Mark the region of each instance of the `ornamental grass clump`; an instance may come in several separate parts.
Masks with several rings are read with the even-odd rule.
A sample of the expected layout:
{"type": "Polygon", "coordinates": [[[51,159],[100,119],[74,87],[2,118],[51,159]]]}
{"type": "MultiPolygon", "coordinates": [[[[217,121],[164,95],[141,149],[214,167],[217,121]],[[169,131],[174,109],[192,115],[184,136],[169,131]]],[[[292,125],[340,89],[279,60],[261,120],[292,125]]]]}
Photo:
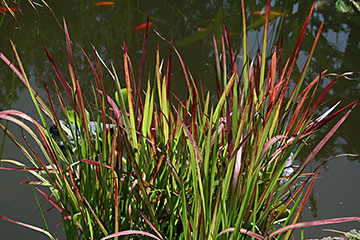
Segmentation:
{"type": "MultiPolygon", "coordinates": [[[[218,98],[216,103],[210,103],[210,93],[204,93],[201,85],[194,80],[175,47],[169,42],[170,50],[167,63],[163,64],[157,47],[154,76],[143,77],[148,36],[148,26],[145,33],[139,70],[137,75],[133,68],[124,42],[122,75],[118,74],[113,66],[107,66],[94,48],[95,58],[93,63],[80,47],[92,70],[94,79],[95,110],[85,103],[74,66],[70,38],[64,21],[70,80],[66,79],[49,52],[45,50],[58,80],[54,82],[57,93],[56,98],[51,96],[46,85],[47,101],[43,100],[28,81],[20,59],[15,49],[18,67],[13,64],[0,52],[0,57],[17,75],[27,87],[40,116],[40,122],[17,110],[0,111],[0,118],[17,124],[34,139],[43,155],[33,152],[34,146],[28,146],[0,125],[7,135],[20,149],[30,162],[24,163],[14,160],[2,160],[16,165],[20,168],[1,168],[13,170],[26,170],[37,178],[38,182],[28,182],[61,213],[63,225],[67,239],[117,239],[121,236],[161,239],[288,239],[296,228],[348,221],[358,221],[360,217],[350,217],[299,223],[300,217],[319,171],[302,176],[305,168],[355,107],[355,101],[332,113],[338,104],[319,116],[317,110],[336,79],[319,92],[319,83],[326,74],[326,70],[305,86],[303,81],[321,31],[321,26],[300,76],[296,80],[292,75],[313,7],[306,20],[292,55],[282,65],[282,46],[277,46],[272,50],[271,60],[267,61],[270,2],[268,0],[262,48],[254,59],[248,59],[244,4],[242,8],[243,20],[243,63],[236,62],[237,54],[233,51],[225,24],[224,33],[220,47],[214,42],[216,71],[214,81],[218,82],[218,98]],[[188,90],[188,97],[181,102],[170,89],[173,53],[180,60],[188,90]],[[339,114],[344,114],[315,147],[307,157],[301,160],[297,159],[305,141],[321,127],[339,114]],[[113,79],[117,90],[114,97],[107,93],[104,82],[105,74],[113,79]],[[295,159],[300,165],[295,168],[292,163],[295,159]],[[56,100],[61,109],[56,109],[56,100]]],[[[26,225],[31,228],[44,233],[53,238],[47,229],[26,225]]]]}

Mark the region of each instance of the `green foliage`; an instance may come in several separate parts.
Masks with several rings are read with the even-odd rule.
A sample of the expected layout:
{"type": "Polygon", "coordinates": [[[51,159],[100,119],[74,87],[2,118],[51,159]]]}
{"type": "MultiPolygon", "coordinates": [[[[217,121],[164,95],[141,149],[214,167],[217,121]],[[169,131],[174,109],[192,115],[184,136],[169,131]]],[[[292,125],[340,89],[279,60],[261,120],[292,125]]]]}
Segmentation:
{"type": "Polygon", "coordinates": [[[343,0],[337,0],[335,6],[337,10],[338,11],[344,13],[350,12],[348,11],[352,10],[350,6],[346,4],[343,0]]]}
{"type": "Polygon", "coordinates": [[[348,3],[346,3],[342,0],[337,0],[335,4],[335,7],[338,12],[345,13],[353,13],[354,11],[354,10],[358,13],[360,13],[360,3],[359,1],[351,0],[345,1],[348,3]]]}
{"type": "MultiPolygon", "coordinates": [[[[122,90],[121,88],[121,92],[120,90],[124,103],[125,107],[126,106],[128,105],[127,98],[127,90],[128,89],[124,88],[122,90]]],[[[120,106],[120,99],[121,97],[118,91],[116,91],[115,94],[115,99],[116,103],[120,106]]]]}
{"type": "Polygon", "coordinates": [[[54,100],[47,91],[48,105],[29,83],[19,57],[14,47],[20,71],[0,52],[0,57],[17,75],[27,87],[41,118],[41,124],[29,116],[16,110],[0,111],[0,119],[12,121],[24,129],[34,140],[42,152],[42,156],[30,150],[1,125],[9,137],[23,152],[31,166],[26,166],[16,161],[10,161],[37,177],[43,186],[36,188],[63,216],[63,224],[67,239],[106,239],[137,234],[156,239],[271,239],[275,237],[289,239],[294,229],[308,226],[360,220],[356,217],[325,220],[308,223],[299,223],[301,214],[316,178],[318,172],[313,173],[299,185],[297,192],[292,190],[304,169],[346,118],[355,105],[354,101],[331,115],[337,104],[319,117],[314,115],[335,81],[330,82],[321,93],[317,92],[319,81],[325,76],[326,70],[304,87],[304,78],[321,31],[322,25],[300,76],[294,84],[290,83],[311,13],[306,20],[292,55],[283,66],[281,45],[274,48],[268,62],[267,47],[270,5],[268,0],[262,49],[252,61],[247,55],[246,22],[243,16],[244,61],[238,65],[225,25],[220,48],[214,40],[216,71],[215,76],[219,86],[217,103],[210,102],[210,93],[205,94],[188,71],[177,50],[170,42],[171,49],[176,53],[183,69],[189,95],[184,101],[172,100],[170,93],[172,54],[170,50],[166,71],[163,71],[158,48],[156,52],[155,76],[144,81],[143,76],[148,28],[145,35],[139,74],[136,79],[124,42],[123,67],[123,76],[118,76],[114,67],[107,67],[96,51],[94,64],[83,51],[91,67],[95,80],[96,110],[90,117],[86,108],[73,63],[71,43],[67,28],[64,22],[70,77],[69,82],[65,79],[50,53],[46,50],[49,59],[58,79],[56,90],[60,82],[66,96],[58,90],[59,109],[55,108],[54,100]],[[343,116],[290,176],[284,176],[284,171],[292,157],[296,157],[307,139],[322,126],[342,112],[343,116]],[[114,100],[107,94],[104,84],[104,68],[114,81],[118,93],[114,100]],[[61,139],[61,144],[53,138],[54,133],[44,120],[46,116],[50,118],[61,139]],[[65,122],[69,129],[64,129],[64,123],[59,120],[60,110],[66,117],[65,122]],[[52,192],[48,194],[41,190],[44,186],[52,192]],[[145,93],[142,93],[142,82],[146,82],[145,93]],[[309,187],[305,190],[306,184],[311,181],[309,187]],[[36,132],[29,125],[35,126],[36,132]],[[280,223],[283,227],[275,228],[280,223]]]}
{"type": "MultiPolygon", "coordinates": [[[[81,119],[77,113],[73,110],[68,110],[65,114],[68,119],[69,123],[74,123],[74,124],[82,122],[81,121],[81,119]]],[[[89,119],[90,118],[90,114],[85,108],[85,113],[86,119],[89,119]]]]}

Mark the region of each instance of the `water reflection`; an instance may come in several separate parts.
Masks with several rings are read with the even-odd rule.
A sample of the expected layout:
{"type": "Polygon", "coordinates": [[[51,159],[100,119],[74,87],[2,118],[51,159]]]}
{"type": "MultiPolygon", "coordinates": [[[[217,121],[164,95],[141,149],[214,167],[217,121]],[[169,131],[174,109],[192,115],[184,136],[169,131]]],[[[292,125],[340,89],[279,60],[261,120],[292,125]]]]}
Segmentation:
{"type": "Polygon", "coordinates": [[[317,213],[317,201],[315,196],[314,195],[314,191],[311,191],[311,193],[309,197],[309,205],[310,205],[309,209],[312,213],[312,216],[315,218],[317,218],[318,214],[317,213]]]}

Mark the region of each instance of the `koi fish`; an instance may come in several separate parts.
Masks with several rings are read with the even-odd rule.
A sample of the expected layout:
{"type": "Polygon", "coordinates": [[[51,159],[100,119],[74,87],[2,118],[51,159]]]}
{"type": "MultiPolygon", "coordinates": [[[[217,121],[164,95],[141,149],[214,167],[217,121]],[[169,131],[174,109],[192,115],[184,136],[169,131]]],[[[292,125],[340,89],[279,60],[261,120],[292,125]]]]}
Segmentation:
{"type": "Polygon", "coordinates": [[[0,7],[0,13],[5,13],[6,14],[10,13],[10,9],[12,12],[16,12],[19,10],[15,8],[12,8],[0,7]]]}
{"type": "Polygon", "coordinates": [[[95,1],[94,6],[110,6],[115,4],[115,2],[113,1],[108,1],[104,2],[96,2],[95,1]]]}
{"type": "MultiPolygon", "coordinates": [[[[141,30],[145,30],[146,26],[146,23],[140,25],[134,29],[130,30],[133,32],[136,32],[141,30]]],[[[154,23],[150,22],[149,22],[149,27],[154,23]]]]}
{"type": "MultiPolygon", "coordinates": [[[[288,13],[288,11],[280,12],[270,11],[270,16],[275,17],[282,16],[286,16],[290,15],[288,13]]],[[[266,11],[254,11],[253,13],[254,15],[258,15],[262,16],[266,14],[266,11]]]]}

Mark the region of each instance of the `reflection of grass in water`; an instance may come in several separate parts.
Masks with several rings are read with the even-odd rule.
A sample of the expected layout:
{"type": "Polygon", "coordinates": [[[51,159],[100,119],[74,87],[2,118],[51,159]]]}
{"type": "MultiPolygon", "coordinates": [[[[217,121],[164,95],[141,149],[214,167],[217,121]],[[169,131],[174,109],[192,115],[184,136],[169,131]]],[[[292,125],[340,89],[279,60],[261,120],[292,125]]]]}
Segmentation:
{"type": "Polygon", "coordinates": [[[216,36],[220,36],[221,23],[222,23],[223,18],[224,14],[223,9],[219,7],[216,18],[213,19],[206,27],[198,29],[197,31],[191,34],[175,44],[177,47],[189,45],[194,43],[197,41],[204,39],[210,35],[211,33],[216,36]]]}
{"type": "MultiPolygon", "coordinates": [[[[12,108],[12,104],[14,99],[15,85],[15,75],[13,72],[12,85],[10,96],[10,101],[8,107],[10,109],[12,108]]],[[[2,140],[1,141],[0,158],[1,160],[3,151],[4,150],[5,138],[6,137],[4,133],[2,140]]],[[[1,14],[0,27],[1,28],[6,15],[5,11],[1,14]]],[[[5,125],[5,129],[9,128],[8,127],[8,121],[6,121],[5,125]]]]}
{"type": "MultiPolygon", "coordinates": [[[[11,93],[10,94],[10,103],[9,101],[8,109],[11,109],[12,108],[12,104],[14,99],[15,85],[15,73],[13,73],[11,93]]],[[[6,135],[4,134],[2,139],[1,141],[0,158],[1,160],[2,158],[2,154],[4,149],[5,139],[6,135]]],[[[5,126],[5,132],[8,128],[8,121],[6,121],[5,126]]],[[[1,23],[0,26],[1,28],[1,23]]]]}
{"type": "Polygon", "coordinates": [[[0,29],[2,25],[5,18],[5,11],[2,15],[1,13],[0,27],[0,29]]]}

